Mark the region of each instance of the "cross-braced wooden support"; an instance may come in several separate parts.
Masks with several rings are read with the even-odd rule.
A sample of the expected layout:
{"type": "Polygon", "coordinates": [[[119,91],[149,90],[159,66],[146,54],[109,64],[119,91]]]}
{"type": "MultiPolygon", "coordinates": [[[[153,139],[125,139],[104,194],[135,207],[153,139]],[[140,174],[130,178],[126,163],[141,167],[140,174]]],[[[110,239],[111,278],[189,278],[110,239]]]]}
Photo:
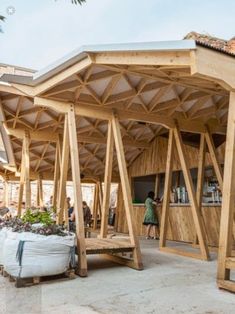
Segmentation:
{"type": "Polygon", "coordinates": [[[164,251],[200,259],[209,260],[209,252],[208,247],[206,243],[206,238],[205,229],[203,225],[203,220],[199,208],[197,201],[189,168],[187,162],[186,155],[181,136],[180,132],[177,126],[171,130],[170,129],[169,135],[168,152],[167,157],[166,170],[165,185],[163,205],[162,214],[161,224],[160,243],[160,249],[164,251]],[[169,214],[169,194],[172,181],[172,162],[173,158],[174,140],[177,149],[180,162],[183,173],[186,186],[188,193],[191,206],[193,219],[196,231],[198,237],[201,254],[178,250],[172,248],[166,247],[166,238],[167,226],[169,214]]]}
{"type": "Polygon", "coordinates": [[[133,260],[129,260],[113,254],[105,256],[108,258],[118,263],[127,265],[128,266],[139,270],[143,269],[140,250],[139,243],[138,239],[136,235],[136,228],[135,223],[133,220],[133,210],[131,194],[130,184],[128,176],[127,168],[124,151],[119,122],[118,118],[114,114],[109,122],[108,127],[108,134],[106,154],[105,178],[104,183],[104,190],[102,210],[101,229],[100,235],[100,239],[105,239],[107,236],[108,212],[109,207],[111,182],[112,170],[113,150],[115,145],[116,151],[119,171],[123,196],[125,210],[129,232],[130,239],[130,243],[132,247],[133,260]]]}
{"type": "Polygon", "coordinates": [[[221,214],[220,229],[219,247],[218,256],[218,261],[217,282],[219,287],[230,291],[235,292],[235,282],[230,280],[230,270],[235,269],[235,257],[232,257],[233,229],[234,212],[235,196],[235,182],[234,178],[235,172],[235,108],[235,93],[231,91],[230,96],[227,130],[226,147],[225,154],[224,175],[223,194],[221,214]]]}
{"type": "MultiPolygon", "coordinates": [[[[212,136],[208,127],[207,125],[206,128],[206,132],[201,134],[200,146],[199,151],[198,171],[197,190],[196,194],[197,202],[199,207],[199,211],[201,212],[202,194],[204,179],[205,157],[206,146],[207,144],[208,149],[212,162],[213,167],[219,184],[220,189],[222,190],[223,184],[223,177],[221,165],[220,165],[216,150],[214,144],[212,136]]],[[[198,241],[196,233],[194,237],[193,245],[197,245],[198,241]]]]}
{"type": "Polygon", "coordinates": [[[127,220],[128,230],[129,228],[130,241],[133,246],[133,265],[132,267],[139,270],[143,269],[141,254],[139,245],[139,241],[136,235],[136,226],[133,220],[134,215],[131,194],[130,186],[128,176],[127,167],[125,157],[124,150],[121,133],[120,128],[119,121],[117,117],[113,116],[112,119],[112,125],[114,140],[116,151],[118,164],[121,183],[123,194],[124,204],[127,220]]]}
{"type": "Polygon", "coordinates": [[[62,224],[63,222],[66,198],[66,187],[67,177],[69,162],[69,139],[68,120],[68,116],[66,115],[65,114],[64,129],[63,139],[62,154],[61,158],[60,175],[59,191],[58,195],[57,214],[58,214],[57,219],[57,223],[62,224]]]}
{"type": "Polygon", "coordinates": [[[107,237],[108,216],[109,216],[110,195],[111,188],[112,170],[113,155],[114,147],[114,140],[112,128],[112,123],[113,122],[109,121],[108,128],[107,144],[106,153],[106,163],[105,167],[104,186],[104,192],[102,208],[102,217],[101,226],[100,237],[103,238],[107,237]]]}
{"type": "Polygon", "coordinates": [[[98,227],[98,219],[101,219],[102,200],[102,191],[100,191],[102,187],[101,183],[99,182],[98,181],[95,185],[94,194],[94,198],[93,215],[93,230],[96,230],[98,227]]]}
{"type": "Polygon", "coordinates": [[[82,201],[82,192],[81,185],[79,157],[78,150],[78,142],[76,128],[76,123],[74,107],[72,104],[68,113],[68,124],[69,138],[69,142],[71,161],[71,166],[73,183],[74,195],[74,204],[75,218],[77,239],[78,261],[78,274],[81,276],[87,276],[87,266],[86,251],[85,240],[84,223],[82,201]]]}

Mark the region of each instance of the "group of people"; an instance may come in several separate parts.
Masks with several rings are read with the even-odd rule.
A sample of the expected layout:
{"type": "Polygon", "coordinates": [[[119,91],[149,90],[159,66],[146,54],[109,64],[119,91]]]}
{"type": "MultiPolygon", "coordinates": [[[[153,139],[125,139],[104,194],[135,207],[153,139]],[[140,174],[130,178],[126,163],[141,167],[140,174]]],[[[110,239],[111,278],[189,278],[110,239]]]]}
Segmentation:
{"type": "MultiPolygon", "coordinates": [[[[90,226],[92,218],[91,211],[86,201],[83,201],[82,203],[83,211],[84,225],[85,227],[90,226]]],[[[71,206],[71,198],[69,197],[67,197],[67,201],[68,215],[70,223],[75,221],[75,213],[74,208],[75,207],[71,206]]]]}
{"type": "MultiPolygon", "coordinates": [[[[157,216],[156,205],[161,202],[159,198],[155,198],[155,195],[153,191],[150,191],[145,201],[145,206],[146,210],[145,212],[143,224],[147,226],[146,231],[146,239],[159,239],[159,221],[157,216]],[[154,235],[152,237],[151,234],[153,234],[154,235]],[[153,233],[152,232],[153,229],[153,233]]],[[[92,219],[92,216],[91,211],[86,201],[82,202],[83,211],[84,225],[85,227],[89,227],[91,223],[92,219]]],[[[74,208],[71,204],[71,198],[67,196],[67,205],[69,221],[71,223],[75,222],[75,212],[74,208]]],[[[10,209],[5,207],[3,203],[4,202],[0,202],[0,216],[3,216],[7,214],[12,214],[10,209]]],[[[24,209],[25,205],[23,202],[22,206],[24,209]]],[[[44,210],[48,210],[45,207],[44,210]]]]}

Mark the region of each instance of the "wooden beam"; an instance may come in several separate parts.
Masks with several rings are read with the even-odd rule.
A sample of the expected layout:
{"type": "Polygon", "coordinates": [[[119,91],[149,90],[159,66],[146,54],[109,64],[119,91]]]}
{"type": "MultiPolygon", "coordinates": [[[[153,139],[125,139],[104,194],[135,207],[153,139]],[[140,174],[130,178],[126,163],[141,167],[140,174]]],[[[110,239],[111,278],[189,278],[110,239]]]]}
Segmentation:
{"type": "Polygon", "coordinates": [[[217,280],[230,280],[230,270],[226,268],[226,258],[230,257],[232,252],[232,248],[233,238],[232,234],[233,232],[233,222],[235,198],[235,183],[234,179],[235,167],[235,122],[234,124],[235,116],[235,93],[231,91],[230,96],[228,119],[227,131],[226,146],[225,152],[224,175],[223,193],[221,213],[220,230],[219,242],[218,261],[217,280]]]}
{"type": "Polygon", "coordinates": [[[127,51],[125,52],[119,52],[105,53],[101,52],[94,55],[96,65],[97,64],[114,64],[119,65],[123,64],[128,65],[165,65],[190,66],[191,64],[190,54],[189,51],[144,51],[146,52],[140,51],[127,51]]]}
{"type": "Polygon", "coordinates": [[[223,183],[223,174],[221,166],[219,162],[214,144],[213,139],[210,132],[208,128],[207,127],[207,132],[205,133],[205,137],[210,155],[211,157],[212,162],[215,172],[219,185],[219,186],[222,191],[223,183]]]}
{"type": "Polygon", "coordinates": [[[99,190],[98,192],[99,187],[97,183],[95,185],[93,199],[94,199],[93,206],[93,211],[92,215],[93,221],[93,230],[96,230],[97,228],[98,213],[98,209],[99,203],[98,205],[99,199],[99,190]]]}
{"type": "Polygon", "coordinates": [[[18,199],[17,216],[20,217],[21,217],[22,212],[22,208],[23,194],[24,190],[25,174],[25,157],[24,150],[25,152],[24,145],[25,147],[25,143],[23,140],[22,152],[21,163],[20,180],[18,195],[18,199]]]}
{"type": "Polygon", "coordinates": [[[155,197],[157,198],[159,197],[160,185],[160,180],[161,176],[158,172],[156,175],[155,182],[155,189],[154,187],[155,197]]]}
{"type": "MultiPolygon", "coordinates": [[[[31,140],[42,141],[57,142],[58,138],[58,134],[56,133],[51,133],[47,131],[38,131],[28,130],[29,135],[31,140]]],[[[24,137],[24,129],[16,128],[18,129],[9,128],[6,124],[5,126],[6,130],[8,135],[10,135],[20,139],[23,139],[24,137]]]]}
{"type": "Polygon", "coordinates": [[[38,189],[38,190],[39,206],[42,207],[44,206],[44,202],[43,191],[43,182],[41,177],[39,174],[39,177],[37,181],[38,189]]]}
{"type": "Polygon", "coordinates": [[[63,216],[64,208],[66,193],[66,186],[68,170],[69,162],[69,138],[68,123],[68,119],[67,115],[65,115],[64,126],[63,144],[62,151],[61,163],[60,176],[60,180],[58,196],[58,205],[57,203],[58,215],[57,220],[59,224],[62,224],[63,220],[63,216]]]}
{"type": "MultiPolygon", "coordinates": [[[[196,197],[199,211],[201,214],[202,198],[203,189],[204,179],[205,161],[206,143],[205,138],[205,134],[203,133],[202,132],[200,139],[200,145],[198,159],[198,165],[197,184],[196,197]]],[[[194,245],[198,243],[198,239],[196,234],[195,233],[193,245],[194,243],[194,245]]]]}
{"type": "Polygon", "coordinates": [[[98,206],[99,212],[99,218],[102,219],[102,211],[103,197],[103,193],[102,182],[99,180],[97,184],[98,184],[99,190],[98,188],[99,196],[98,194],[99,198],[99,208],[98,206]]]}
{"type": "Polygon", "coordinates": [[[106,150],[106,162],[105,166],[104,185],[104,191],[102,209],[102,217],[101,224],[100,237],[102,238],[106,238],[107,236],[108,216],[109,216],[110,196],[111,189],[112,169],[113,156],[114,148],[114,140],[111,120],[108,125],[108,134],[106,150]]]}
{"type": "Polygon", "coordinates": [[[191,74],[195,76],[206,78],[210,80],[214,79],[213,80],[218,83],[226,89],[231,91],[231,87],[235,91],[235,79],[234,75],[235,69],[235,61],[232,56],[224,55],[219,52],[213,51],[209,49],[202,47],[197,46],[196,50],[191,52],[192,63],[191,70],[191,74]]]}
{"type": "Polygon", "coordinates": [[[4,205],[7,207],[9,207],[9,182],[6,180],[4,180],[4,192],[3,190],[4,194],[3,197],[4,205]]]}
{"type": "Polygon", "coordinates": [[[78,272],[80,276],[87,276],[87,263],[86,254],[85,237],[84,222],[82,202],[82,195],[80,173],[79,156],[78,151],[76,127],[75,109],[73,105],[68,112],[68,123],[69,137],[69,141],[71,160],[71,165],[73,182],[74,196],[74,206],[76,229],[77,239],[78,261],[78,272]]]}
{"type": "Polygon", "coordinates": [[[33,91],[33,96],[41,94],[49,90],[69,77],[77,73],[91,65],[91,60],[89,56],[85,56],[81,61],[77,62],[73,65],[68,67],[62,71],[61,71],[57,74],[53,75],[52,77],[41,83],[36,86],[33,91]]]}
{"type": "Polygon", "coordinates": [[[58,139],[56,146],[56,155],[55,159],[54,176],[53,194],[53,202],[52,204],[54,211],[57,207],[58,193],[59,184],[60,172],[60,166],[61,168],[60,161],[60,144],[58,139]]]}
{"type": "MultiPolygon", "coordinates": [[[[199,133],[205,132],[205,127],[204,123],[200,119],[196,119],[192,121],[182,118],[173,119],[173,118],[161,114],[151,113],[138,112],[129,110],[124,110],[116,109],[114,113],[118,116],[119,120],[130,120],[156,124],[161,125],[167,128],[173,128],[175,125],[175,119],[177,120],[181,130],[192,132],[199,133]]],[[[75,111],[76,115],[104,120],[108,120],[112,119],[113,109],[105,108],[99,105],[88,105],[90,104],[82,105],[80,102],[75,105],[75,111]]],[[[35,97],[34,100],[35,105],[47,107],[52,109],[58,112],[65,113],[69,110],[71,104],[74,105],[70,102],[57,101],[46,99],[39,97],[35,97]]],[[[223,132],[218,122],[214,121],[210,127],[211,131],[216,132],[218,129],[218,132],[223,132]]]]}
{"type": "Polygon", "coordinates": [[[119,122],[117,117],[113,115],[112,120],[112,126],[113,132],[116,151],[119,170],[122,188],[127,221],[130,237],[131,245],[132,243],[135,247],[133,250],[133,256],[134,262],[136,266],[136,269],[141,269],[143,268],[139,243],[138,239],[136,235],[136,228],[135,221],[133,221],[133,217],[134,217],[131,193],[128,177],[127,167],[125,157],[120,128],[119,122]]]}
{"type": "Polygon", "coordinates": [[[165,247],[166,243],[167,223],[168,223],[169,213],[169,209],[170,193],[172,181],[172,171],[173,159],[174,141],[174,137],[173,130],[172,128],[169,132],[168,146],[166,164],[165,180],[164,187],[164,193],[162,209],[161,221],[160,236],[160,241],[159,246],[162,247],[160,248],[165,247]]]}
{"type": "Polygon", "coordinates": [[[25,201],[26,206],[26,210],[27,209],[31,208],[31,191],[30,172],[30,157],[29,152],[30,136],[28,132],[26,131],[25,130],[24,140],[23,138],[24,144],[23,146],[24,148],[25,159],[24,157],[25,165],[25,188],[26,186],[25,195],[26,193],[25,197],[26,203],[25,201]]]}
{"type": "Polygon", "coordinates": [[[176,126],[174,129],[174,135],[179,158],[182,169],[184,176],[185,184],[188,192],[189,198],[191,205],[193,218],[198,238],[202,256],[203,259],[208,260],[209,258],[209,252],[208,247],[206,242],[206,238],[205,229],[204,229],[202,216],[199,210],[191,176],[187,161],[185,150],[180,132],[178,127],[176,126]]]}

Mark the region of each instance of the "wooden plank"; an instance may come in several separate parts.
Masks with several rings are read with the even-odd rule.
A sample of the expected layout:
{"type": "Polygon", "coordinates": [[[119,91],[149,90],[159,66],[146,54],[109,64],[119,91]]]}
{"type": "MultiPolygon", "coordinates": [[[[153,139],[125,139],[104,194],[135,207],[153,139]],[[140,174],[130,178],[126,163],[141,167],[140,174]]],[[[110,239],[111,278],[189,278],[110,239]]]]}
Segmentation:
{"type": "Polygon", "coordinates": [[[30,137],[28,132],[26,131],[25,130],[24,141],[24,152],[25,156],[24,160],[25,164],[25,196],[26,202],[25,200],[26,209],[32,208],[31,207],[31,191],[30,172],[30,160],[29,149],[30,137]]]}
{"type": "Polygon", "coordinates": [[[187,159],[184,148],[180,132],[178,127],[176,126],[174,129],[174,133],[176,144],[177,149],[181,165],[184,176],[185,184],[188,192],[189,198],[191,205],[193,218],[198,238],[201,251],[201,253],[204,259],[208,260],[209,258],[209,252],[208,247],[206,241],[206,237],[205,230],[203,226],[203,222],[201,214],[199,210],[194,189],[192,180],[190,172],[187,161],[187,159]]]}
{"type": "Polygon", "coordinates": [[[61,163],[60,176],[60,180],[58,196],[58,202],[57,206],[58,212],[57,222],[62,225],[63,220],[63,216],[65,200],[66,196],[66,186],[68,170],[69,162],[69,138],[68,123],[68,119],[67,115],[65,115],[64,126],[63,145],[62,150],[61,163]]]}
{"type": "Polygon", "coordinates": [[[108,215],[109,217],[110,196],[111,189],[112,169],[113,158],[114,146],[114,140],[111,120],[108,125],[107,145],[106,148],[106,162],[105,166],[104,183],[104,191],[102,209],[102,215],[101,226],[100,237],[103,238],[107,237],[108,215]]]}
{"type": "Polygon", "coordinates": [[[203,258],[203,260],[207,260],[207,258],[203,256],[203,255],[199,253],[191,252],[174,248],[168,247],[160,247],[160,251],[167,252],[167,253],[171,253],[187,257],[189,257],[202,260],[203,258]]]}
{"type": "Polygon", "coordinates": [[[101,254],[100,257],[103,258],[104,258],[119,264],[124,265],[137,270],[143,270],[139,268],[139,265],[136,265],[134,261],[126,258],[120,257],[122,256],[117,256],[109,254],[101,254]]]}
{"type": "Polygon", "coordinates": [[[172,166],[173,160],[174,140],[174,136],[172,128],[169,132],[168,147],[167,152],[166,171],[165,175],[164,192],[161,221],[160,236],[160,244],[159,242],[160,247],[164,247],[166,244],[167,222],[168,224],[169,210],[170,192],[172,181],[172,166]]]}
{"type": "Polygon", "coordinates": [[[132,203],[131,192],[128,177],[127,168],[121,134],[119,122],[117,117],[113,115],[112,120],[112,125],[115,145],[116,151],[119,170],[122,188],[127,221],[130,237],[131,243],[136,247],[133,251],[133,258],[135,263],[139,269],[143,268],[139,243],[138,239],[136,235],[136,226],[133,220],[133,207],[132,203]]]}
{"type": "Polygon", "coordinates": [[[71,163],[72,174],[74,195],[74,206],[76,229],[77,238],[78,260],[78,274],[81,276],[87,276],[87,261],[86,257],[85,236],[84,223],[82,201],[81,178],[79,159],[77,135],[76,130],[76,122],[74,106],[72,104],[68,113],[68,120],[69,140],[71,163]]]}
{"type": "Polygon", "coordinates": [[[224,175],[223,194],[221,214],[220,231],[219,244],[218,259],[218,263],[217,280],[230,280],[230,270],[225,267],[227,257],[231,256],[232,246],[232,240],[233,218],[234,214],[235,194],[235,182],[234,178],[235,168],[235,122],[234,124],[235,116],[235,93],[230,91],[230,97],[228,119],[227,129],[226,148],[225,152],[224,175]]]}
{"type": "Polygon", "coordinates": [[[223,174],[221,166],[219,162],[214,144],[213,139],[210,132],[208,128],[207,129],[207,133],[206,131],[205,136],[208,148],[211,158],[212,162],[215,172],[219,185],[219,186],[222,191],[223,183],[223,174]]]}
{"type": "Polygon", "coordinates": [[[235,281],[227,280],[217,280],[217,284],[218,288],[227,290],[231,292],[235,293],[235,281]]]}

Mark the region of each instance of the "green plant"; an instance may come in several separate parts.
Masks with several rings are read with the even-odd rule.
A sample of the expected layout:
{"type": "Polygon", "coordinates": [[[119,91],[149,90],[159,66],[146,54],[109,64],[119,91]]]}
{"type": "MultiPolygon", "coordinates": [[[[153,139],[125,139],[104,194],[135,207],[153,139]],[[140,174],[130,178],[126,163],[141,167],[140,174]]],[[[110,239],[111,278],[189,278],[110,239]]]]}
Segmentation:
{"type": "Polygon", "coordinates": [[[23,214],[22,221],[25,223],[35,224],[36,223],[42,223],[42,224],[47,226],[52,224],[54,223],[52,218],[50,212],[42,212],[36,211],[38,212],[32,212],[29,208],[29,211],[28,209],[24,215],[23,214]]]}

